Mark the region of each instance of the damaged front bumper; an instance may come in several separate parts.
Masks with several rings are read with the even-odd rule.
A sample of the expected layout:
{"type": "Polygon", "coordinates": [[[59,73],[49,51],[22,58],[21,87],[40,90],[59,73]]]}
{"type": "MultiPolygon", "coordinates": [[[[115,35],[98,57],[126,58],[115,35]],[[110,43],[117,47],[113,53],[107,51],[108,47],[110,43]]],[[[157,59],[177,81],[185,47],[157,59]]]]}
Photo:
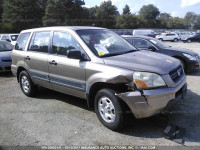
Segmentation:
{"type": "Polygon", "coordinates": [[[135,117],[136,118],[144,118],[148,117],[161,113],[161,111],[165,110],[171,107],[179,100],[184,97],[187,92],[187,90],[186,77],[178,86],[171,88],[167,88],[148,90],[143,90],[143,92],[137,91],[122,93],[116,95],[123,100],[128,105],[135,117]]]}

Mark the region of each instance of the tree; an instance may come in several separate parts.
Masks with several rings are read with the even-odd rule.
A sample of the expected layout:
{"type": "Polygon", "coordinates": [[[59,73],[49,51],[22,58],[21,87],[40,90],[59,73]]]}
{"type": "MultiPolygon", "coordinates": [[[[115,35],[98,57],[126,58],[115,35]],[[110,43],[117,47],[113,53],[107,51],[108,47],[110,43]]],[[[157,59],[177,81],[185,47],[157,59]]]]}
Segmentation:
{"type": "Polygon", "coordinates": [[[168,28],[168,24],[171,18],[172,18],[170,14],[166,13],[161,13],[158,19],[160,25],[159,26],[159,27],[164,28],[168,28]]]}
{"type": "Polygon", "coordinates": [[[0,0],[0,32],[3,32],[1,31],[2,29],[1,30],[2,23],[2,17],[3,9],[2,4],[3,6],[3,0],[0,0]]]}
{"type": "Polygon", "coordinates": [[[184,18],[184,23],[186,27],[187,28],[189,29],[193,28],[193,27],[195,24],[197,20],[197,15],[193,12],[187,12],[184,18]]]}
{"type": "Polygon", "coordinates": [[[196,21],[194,25],[194,29],[200,29],[200,15],[197,15],[197,17],[196,21]]]}
{"type": "Polygon", "coordinates": [[[84,4],[82,4],[81,1],[75,0],[77,1],[69,0],[48,0],[46,9],[45,14],[45,15],[43,18],[43,25],[45,26],[62,25],[78,25],[83,24],[82,20],[85,16],[86,12],[88,15],[88,10],[80,6],[84,4]]]}
{"type": "Polygon", "coordinates": [[[157,26],[158,22],[158,20],[157,19],[160,13],[159,9],[153,5],[151,4],[149,5],[145,5],[140,9],[139,14],[140,18],[142,22],[142,27],[149,28],[155,28],[157,26]]]}
{"type": "Polygon", "coordinates": [[[123,8],[123,14],[128,14],[126,15],[131,14],[130,9],[128,5],[124,5],[126,6],[123,8]]]}
{"type": "Polygon", "coordinates": [[[170,19],[167,25],[168,25],[168,28],[175,29],[185,29],[185,27],[183,19],[178,17],[174,17],[170,18],[170,19]]]}
{"type": "Polygon", "coordinates": [[[158,18],[156,17],[158,17],[160,13],[159,9],[155,6],[151,4],[149,5],[145,5],[140,9],[139,14],[143,19],[153,19],[154,20],[158,18]]]}
{"type": "Polygon", "coordinates": [[[122,14],[124,15],[117,16],[116,23],[116,27],[118,28],[125,29],[134,28],[138,28],[140,24],[140,22],[139,17],[133,14],[128,15],[126,14],[122,14]]]}
{"type": "Polygon", "coordinates": [[[98,7],[97,8],[96,14],[97,16],[98,21],[97,24],[98,26],[110,28],[114,28],[116,23],[116,16],[120,15],[119,14],[118,10],[117,12],[117,8],[114,4],[113,6],[112,3],[110,0],[108,1],[100,3],[102,4],[98,7]]]}
{"type": "Polygon", "coordinates": [[[3,9],[4,7],[2,16],[3,26],[4,30],[8,32],[19,32],[22,30],[29,28],[38,27],[42,25],[42,20],[41,20],[44,13],[44,9],[41,4],[45,2],[45,0],[4,0],[3,7],[3,9]]]}

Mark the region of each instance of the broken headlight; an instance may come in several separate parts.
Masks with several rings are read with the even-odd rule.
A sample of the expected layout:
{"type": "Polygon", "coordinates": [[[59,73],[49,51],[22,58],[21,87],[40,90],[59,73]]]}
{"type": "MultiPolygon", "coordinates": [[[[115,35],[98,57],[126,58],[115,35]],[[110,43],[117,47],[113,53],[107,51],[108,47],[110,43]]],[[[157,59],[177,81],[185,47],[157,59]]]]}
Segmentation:
{"type": "Polygon", "coordinates": [[[133,74],[133,78],[134,82],[138,89],[139,88],[153,88],[166,86],[166,83],[164,81],[158,74],[145,72],[134,72],[133,74]]]}

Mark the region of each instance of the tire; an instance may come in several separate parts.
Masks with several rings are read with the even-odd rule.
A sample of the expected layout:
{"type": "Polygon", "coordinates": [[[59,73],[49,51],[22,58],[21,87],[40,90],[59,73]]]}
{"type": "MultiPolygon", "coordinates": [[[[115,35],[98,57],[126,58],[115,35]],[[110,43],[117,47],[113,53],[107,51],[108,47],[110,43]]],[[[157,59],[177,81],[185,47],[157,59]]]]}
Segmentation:
{"type": "Polygon", "coordinates": [[[163,39],[161,38],[158,40],[163,41],[163,39]]]}
{"type": "Polygon", "coordinates": [[[34,97],[36,94],[37,90],[37,86],[35,85],[34,84],[31,79],[27,71],[22,71],[21,73],[20,71],[19,80],[20,86],[22,91],[26,96],[30,97],[34,97]]]}
{"type": "Polygon", "coordinates": [[[191,43],[192,42],[189,38],[187,41],[187,43],[191,43]]]}
{"type": "Polygon", "coordinates": [[[115,92],[109,89],[101,89],[97,94],[95,98],[95,111],[98,118],[103,125],[111,130],[116,131],[120,130],[121,129],[125,126],[126,123],[125,118],[125,112],[123,109],[123,107],[121,103],[120,105],[120,100],[119,98],[115,96],[115,92]],[[107,116],[105,114],[106,112],[107,116]]]}
{"type": "Polygon", "coordinates": [[[179,40],[176,38],[175,37],[174,42],[177,42],[179,40]]]}

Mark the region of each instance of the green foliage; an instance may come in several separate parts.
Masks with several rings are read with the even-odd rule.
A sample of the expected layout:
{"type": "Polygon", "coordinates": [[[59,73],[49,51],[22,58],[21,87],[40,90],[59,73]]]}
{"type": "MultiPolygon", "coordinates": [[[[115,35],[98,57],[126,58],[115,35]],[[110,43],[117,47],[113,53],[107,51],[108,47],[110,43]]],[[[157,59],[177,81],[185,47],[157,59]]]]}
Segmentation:
{"type": "Polygon", "coordinates": [[[113,6],[111,1],[105,1],[107,2],[102,2],[100,6],[98,7],[96,7],[96,16],[98,20],[96,23],[97,23],[96,25],[98,26],[110,28],[114,28],[116,23],[116,16],[120,15],[119,14],[118,10],[117,12],[117,8],[114,4],[113,6]]]}
{"type": "Polygon", "coordinates": [[[19,32],[24,29],[45,26],[77,25],[78,26],[82,25],[93,26],[97,26],[109,28],[164,28],[173,29],[171,28],[180,29],[200,29],[200,15],[195,14],[194,12],[187,12],[184,18],[174,17],[167,13],[160,13],[159,9],[152,4],[148,5],[144,5],[140,10],[138,15],[134,14],[131,14],[130,8],[127,4],[123,9],[123,13],[120,15],[115,5],[113,5],[111,0],[106,1],[102,2],[100,6],[96,6],[91,8],[82,7],[85,4],[83,0],[0,0],[0,32],[19,32]]]}
{"type": "Polygon", "coordinates": [[[158,15],[159,17],[160,12],[158,8],[151,4],[149,5],[145,5],[140,9],[139,14],[141,17],[141,18],[149,20],[150,19],[154,20],[157,19],[158,15]]]}
{"type": "Polygon", "coordinates": [[[200,29],[200,15],[197,15],[196,22],[194,24],[194,29],[200,29]]]}
{"type": "Polygon", "coordinates": [[[3,25],[3,29],[6,31],[12,30],[12,32],[20,32],[20,31],[28,28],[39,27],[42,25],[41,22],[42,17],[44,14],[44,8],[38,3],[46,2],[43,0],[44,1],[38,0],[4,0],[3,7],[2,21],[3,25]]]}
{"type": "Polygon", "coordinates": [[[184,23],[186,27],[186,28],[191,29],[192,29],[195,24],[197,20],[197,14],[196,14],[193,12],[187,12],[184,18],[184,23]]]}
{"type": "Polygon", "coordinates": [[[139,28],[140,26],[140,22],[139,17],[133,14],[127,15],[129,14],[122,14],[124,15],[117,16],[116,22],[117,21],[116,27],[119,28],[125,28],[123,29],[134,28],[132,29],[136,28],[139,28]]]}
{"type": "Polygon", "coordinates": [[[173,17],[175,18],[170,18],[170,19],[167,25],[168,25],[168,28],[175,29],[184,29],[185,27],[183,19],[178,17],[173,17]]]}
{"type": "Polygon", "coordinates": [[[87,19],[89,15],[89,13],[88,9],[80,7],[83,4],[78,1],[74,2],[71,0],[48,0],[46,9],[45,14],[45,15],[43,18],[43,25],[46,26],[50,26],[69,25],[79,25],[84,24],[84,18],[87,19]]]}
{"type": "Polygon", "coordinates": [[[169,22],[172,18],[170,14],[166,13],[161,13],[158,19],[160,26],[158,27],[163,28],[169,28],[168,24],[169,22]]]}
{"type": "Polygon", "coordinates": [[[125,15],[131,14],[130,9],[131,8],[127,5],[125,5],[125,7],[123,9],[123,13],[124,15],[127,14],[125,15]]]}
{"type": "Polygon", "coordinates": [[[160,13],[159,9],[153,5],[151,4],[149,5],[145,5],[140,9],[139,14],[142,24],[142,27],[151,28],[155,28],[158,23],[158,20],[157,19],[160,13]]]}

